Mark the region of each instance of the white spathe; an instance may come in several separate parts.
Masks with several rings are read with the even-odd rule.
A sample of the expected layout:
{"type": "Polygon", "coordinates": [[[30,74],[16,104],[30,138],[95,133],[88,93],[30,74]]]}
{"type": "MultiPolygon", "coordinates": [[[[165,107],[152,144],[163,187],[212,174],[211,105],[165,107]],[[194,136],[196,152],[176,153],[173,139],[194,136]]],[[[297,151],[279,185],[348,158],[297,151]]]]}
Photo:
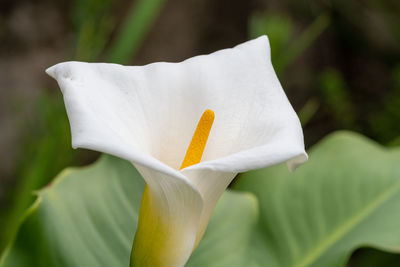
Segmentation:
{"type": "Polygon", "coordinates": [[[285,161],[291,171],[307,160],[301,125],[278,80],[271,63],[269,42],[266,35],[229,49],[224,49],[208,55],[197,56],[178,63],[159,62],[143,66],[123,66],[115,64],[99,63],[67,62],[58,64],[46,70],[49,75],[56,79],[63,93],[66,107],[71,126],[73,147],[80,147],[112,154],[130,161],[135,165],[160,203],[159,207],[177,228],[175,233],[180,241],[176,261],[168,266],[182,266],[188,259],[195,243],[199,241],[206,228],[209,218],[217,200],[237,173],[265,167],[285,161]],[[179,170],[187,149],[200,117],[207,108],[215,111],[215,118],[201,163],[179,170]]]}

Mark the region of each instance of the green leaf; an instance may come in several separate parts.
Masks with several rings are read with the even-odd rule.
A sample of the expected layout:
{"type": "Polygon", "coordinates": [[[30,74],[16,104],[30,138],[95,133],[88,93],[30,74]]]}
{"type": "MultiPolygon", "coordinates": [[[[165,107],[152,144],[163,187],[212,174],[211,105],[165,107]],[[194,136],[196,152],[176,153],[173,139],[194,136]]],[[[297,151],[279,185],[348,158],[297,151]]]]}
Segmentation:
{"type": "Polygon", "coordinates": [[[254,193],[259,198],[260,212],[260,220],[257,238],[253,243],[258,245],[253,251],[253,258],[257,259],[260,266],[284,266],[303,267],[307,266],[324,267],[344,266],[352,251],[359,247],[373,247],[392,252],[400,253],[400,149],[387,149],[357,134],[348,132],[338,132],[326,138],[311,150],[309,162],[290,174],[286,166],[280,165],[243,174],[234,188],[254,193]]]}
{"type": "Polygon", "coordinates": [[[192,267],[196,266],[201,267],[205,266],[210,267],[221,267],[225,266],[230,267],[241,267],[246,266],[250,259],[248,248],[254,227],[256,226],[258,215],[258,205],[257,200],[252,194],[230,191],[226,191],[218,203],[211,219],[204,237],[186,265],[186,267],[192,267]]]}
{"type": "Polygon", "coordinates": [[[2,250],[7,242],[15,233],[18,222],[25,211],[34,202],[35,197],[31,194],[32,190],[43,187],[61,170],[67,166],[79,161],[84,161],[88,151],[82,151],[73,150],[70,145],[71,141],[70,131],[67,118],[61,96],[55,98],[44,93],[38,95],[35,105],[35,109],[34,114],[31,119],[25,118],[23,127],[21,127],[26,133],[21,138],[21,143],[19,149],[19,158],[16,164],[17,176],[19,180],[14,189],[8,191],[10,207],[0,214],[0,250],[2,250]]]}
{"type": "MultiPolygon", "coordinates": [[[[129,162],[109,156],[104,156],[90,167],[65,169],[52,183],[37,193],[38,197],[35,203],[26,213],[15,239],[8,247],[0,259],[0,266],[4,267],[35,266],[103,266],[108,267],[129,266],[129,261],[132,242],[137,225],[137,217],[144,184],[143,180],[133,166],[129,162]]],[[[257,220],[257,204],[254,197],[247,193],[236,193],[226,192],[217,206],[204,238],[190,260],[189,266],[244,266],[231,264],[232,260],[247,255],[247,245],[251,236],[251,231],[257,220]]]]}

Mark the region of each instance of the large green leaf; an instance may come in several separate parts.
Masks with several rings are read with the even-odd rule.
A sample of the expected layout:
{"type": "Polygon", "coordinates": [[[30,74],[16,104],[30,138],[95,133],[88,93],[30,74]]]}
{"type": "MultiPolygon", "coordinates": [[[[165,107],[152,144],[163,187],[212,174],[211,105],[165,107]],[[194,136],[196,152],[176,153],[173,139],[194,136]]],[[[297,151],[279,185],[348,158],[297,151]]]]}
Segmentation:
{"type": "MultiPolygon", "coordinates": [[[[143,180],[130,163],[110,156],[104,156],[97,162],[89,167],[64,170],[53,183],[38,192],[38,197],[35,203],[27,212],[22,222],[15,240],[9,246],[0,259],[0,266],[4,267],[33,266],[75,266],[101,266],[108,267],[129,266],[129,260],[132,243],[137,224],[137,217],[144,184],[143,180]]],[[[254,197],[247,193],[226,192],[221,199],[217,206],[205,236],[186,266],[243,266],[251,234],[257,219],[257,204],[254,197]]]]}
{"type": "Polygon", "coordinates": [[[252,234],[257,222],[258,214],[258,206],[256,198],[252,194],[246,193],[241,193],[233,191],[226,191],[218,203],[211,219],[205,235],[198,247],[194,252],[189,261],[185,266],[189,267],[225,267],[241,267],[246,266],[250,259],[248,247],[252,234]]]}
{"type": "Polygon", "coordinates": [[[355,248],[368,246],[399,253],[400,249],[400,149],[387,149],[357,134],[346,132],[339,132],[329,136],[311,150],[309,162],[290,174],[285,165],[281,165],[243,174],[234,188],[254,193],[258,197],[260,208],[260,219],[258,232],[254,239],[253,258],[257,260],[259,266],[328,267],[343,266],[355,248]]]}

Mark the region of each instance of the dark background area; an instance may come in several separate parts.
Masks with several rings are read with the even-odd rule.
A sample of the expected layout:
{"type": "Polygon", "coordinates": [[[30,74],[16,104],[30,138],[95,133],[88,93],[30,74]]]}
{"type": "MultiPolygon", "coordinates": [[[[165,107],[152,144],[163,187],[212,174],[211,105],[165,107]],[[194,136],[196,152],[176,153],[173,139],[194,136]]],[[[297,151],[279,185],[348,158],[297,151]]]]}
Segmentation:
{"type": "MultiPolygon", "coordinates": [[[[327,134],[338,129],[347,129],[359,132],[384,145],[391,146],[400,144],[400,2],[396,0],[379,1],[313,0],[308,1],[280,0],[170,0],[166,1],[88,0],[75,1],[57,0],[1,0],[0,7],[0,230],[0,250],[12,234],[19,219],[34,198],[31,192],[44,186],[60,171],[67,166],[88,164],[96,159],[98,153],[71,149],[69,127],[61,95],[55,82],[43,72],[46,68],[56,63],[69,60],[100,61],[139,65],[160,61],[179,61],[194,56],[233,46],[266,33],[271,41],[273,63],[283,87],[302,122],[307,147],[311,146],[327,134]]],[[[376,260],[389,266],[400,266],[400,260],[396,256],[372,250],[358,250],[352,260],[350,266],[367,266],[376,260]]]]}

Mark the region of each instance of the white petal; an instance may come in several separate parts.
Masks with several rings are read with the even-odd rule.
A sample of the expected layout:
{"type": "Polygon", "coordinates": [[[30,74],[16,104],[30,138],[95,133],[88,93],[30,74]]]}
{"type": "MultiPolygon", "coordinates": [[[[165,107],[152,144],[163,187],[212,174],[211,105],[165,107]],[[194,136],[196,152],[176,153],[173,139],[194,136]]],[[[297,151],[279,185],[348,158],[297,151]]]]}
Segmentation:
{"type": "Polygon", "coordinates": [[[204,168],[218,170],[225,172],[238,172],[262,167],[296,158],[296,163],[300,163],[306,159],[304,148],[302,130],[298,119],[283,91],[270,62],[270,50],[267,37],[263,36],[230,49],[222,50],[206,56],[198,56],[179,63],[156,63],[140,67],[127,67],[114,64],[68,62],[59,64],[46,71],[57,80],[63,92],[71,125],[74,146],[84,147],[119,155],[128,153],[135,154],[133,161],[162,170],[167,170],[166,166],[161,167],[160,161],[175,169],[179,168],[197,123],[203,111],[209,108],[215,112],[215,121],[203,157],[204,163],[191,168],[204,168]]]}

